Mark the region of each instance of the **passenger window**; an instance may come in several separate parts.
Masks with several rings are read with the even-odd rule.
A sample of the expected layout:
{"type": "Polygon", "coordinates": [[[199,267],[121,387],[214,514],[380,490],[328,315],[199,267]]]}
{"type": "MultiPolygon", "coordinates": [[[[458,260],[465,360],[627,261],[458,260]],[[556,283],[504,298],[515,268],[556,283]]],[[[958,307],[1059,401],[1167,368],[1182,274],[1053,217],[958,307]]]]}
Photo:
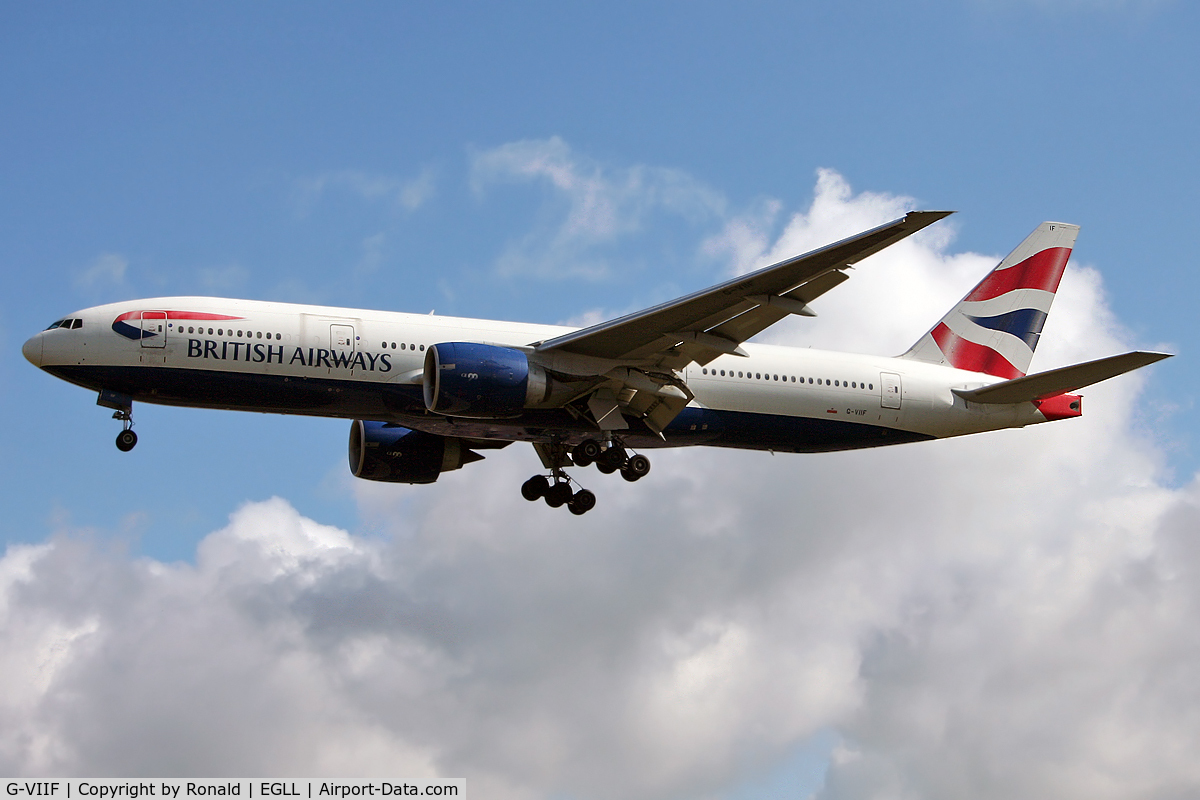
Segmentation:
{"type": "Polygon", "coordinates": [[[421,345],[420,348],[421,351],[424,351],[425,349],[425,345],[421,345]]]}

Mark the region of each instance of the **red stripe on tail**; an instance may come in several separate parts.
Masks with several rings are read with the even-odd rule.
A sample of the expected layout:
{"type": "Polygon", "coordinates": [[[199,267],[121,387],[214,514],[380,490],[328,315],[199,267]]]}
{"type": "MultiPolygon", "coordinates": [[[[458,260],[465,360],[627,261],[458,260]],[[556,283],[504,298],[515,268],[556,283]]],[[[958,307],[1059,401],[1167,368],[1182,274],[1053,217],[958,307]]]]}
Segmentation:
{"type": "Polygon", "coordinates": [[[1021,377],[1025,375],[998,352],[988,347],[974,343],[956,334],[942,322],[930,333],[949,363],[957,369],[983,373],[1007,379],[1021,377]]]}
{"type": "Polygon", "coordinates": [[[997,297],[1017,289],[1039,289],[1053,293],[1057,290],[1064,270],[1071,252],[1070,248],[1056,247],[1043,250],[1012,267],[992,272],[980,282],[963,301],[980,301],[997,297]]]}

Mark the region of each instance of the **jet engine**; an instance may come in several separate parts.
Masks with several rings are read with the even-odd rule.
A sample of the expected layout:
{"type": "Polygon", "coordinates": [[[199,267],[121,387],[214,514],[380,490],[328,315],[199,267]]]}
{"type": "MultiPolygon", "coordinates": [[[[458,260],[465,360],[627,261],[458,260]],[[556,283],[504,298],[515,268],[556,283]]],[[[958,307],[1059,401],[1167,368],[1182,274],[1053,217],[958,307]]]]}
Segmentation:
{"type": "Polygon", "coordinates": [[[517,418],[525,408],[551,407],[570,398],[576,392],[570,385],[552,376],[540,365],[531,362],[522,350],[486,344],[453,342],[431,345],[426,352],[423,377],[424,398],[427,409],[438,414],[471,418],[517,418]]]}
{"type": "Polygon", "coordinates": [[[415,484],[434,483],[442,472],[459,469],[465,464],[484,459],[482,455],[474,452],[459,438],[441,436],[414,430],[386,422],[355,420],[352,424],[348,448],[350,470],[355,477],[378,481],[415,484]]]}

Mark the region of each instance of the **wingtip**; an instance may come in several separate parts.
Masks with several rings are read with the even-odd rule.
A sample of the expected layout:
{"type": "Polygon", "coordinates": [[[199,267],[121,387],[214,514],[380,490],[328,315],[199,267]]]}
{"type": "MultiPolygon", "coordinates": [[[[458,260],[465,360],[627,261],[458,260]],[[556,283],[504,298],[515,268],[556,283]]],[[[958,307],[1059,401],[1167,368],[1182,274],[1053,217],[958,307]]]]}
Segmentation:
{"type": "Polygon", "coordinates": [[[935,223],[956,212],[952,211],[939,211],[913,210],[906,213],[904,220],[907,226],[915,225],[919,229],[935,223]]]}

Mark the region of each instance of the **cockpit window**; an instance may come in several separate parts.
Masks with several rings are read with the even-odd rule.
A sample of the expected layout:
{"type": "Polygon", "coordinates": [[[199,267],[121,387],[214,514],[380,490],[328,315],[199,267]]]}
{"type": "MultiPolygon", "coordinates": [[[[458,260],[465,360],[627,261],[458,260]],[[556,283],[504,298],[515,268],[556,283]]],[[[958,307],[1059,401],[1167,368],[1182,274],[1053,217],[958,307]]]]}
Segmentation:
{"type": "Polygon", "coordinates": [[[82,319],[77,318],[72,321],[72,329],[81,329],[83,323],[82,319]]]}
{"type": "Polygon", "coordinates": [[[46,330],[50,330],[58,328],[62,326],[64,322],[68,322],[68,320],[58,320],[48,326],[46,330]]]}

